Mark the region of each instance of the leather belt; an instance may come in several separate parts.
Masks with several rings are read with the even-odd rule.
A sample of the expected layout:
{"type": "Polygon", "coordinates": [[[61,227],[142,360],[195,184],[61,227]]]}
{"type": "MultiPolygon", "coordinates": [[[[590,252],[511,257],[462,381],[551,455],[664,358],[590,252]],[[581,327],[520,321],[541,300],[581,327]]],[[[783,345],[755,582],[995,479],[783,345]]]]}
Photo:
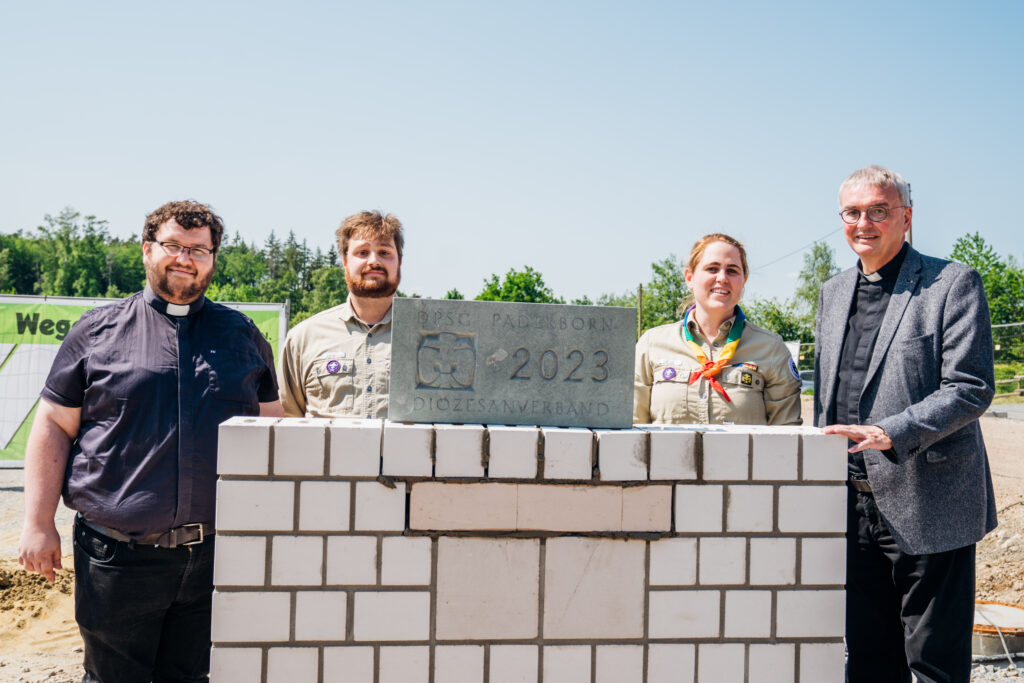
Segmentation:
{"type": "Polygon", "coordinates": [[[82,517],[78,517],[82,523],[97,532],[114,540],[129,543],[133,542],[139,545],[150,545],[158,547],[171,549],[181,546],[189,546],[203,543],[207,536],[212,536],[215,532],[213,525],[205,523],[192,523],[138,538],[133,538],[113,529],[92,522],[82,517]]]}
{"type": "Polygon", "coordinates": [[[872,487],[867,479],[851,479],[847,482],[850,488],[851,488],[858,492],[865,493],[872,493],[872,487]]]}

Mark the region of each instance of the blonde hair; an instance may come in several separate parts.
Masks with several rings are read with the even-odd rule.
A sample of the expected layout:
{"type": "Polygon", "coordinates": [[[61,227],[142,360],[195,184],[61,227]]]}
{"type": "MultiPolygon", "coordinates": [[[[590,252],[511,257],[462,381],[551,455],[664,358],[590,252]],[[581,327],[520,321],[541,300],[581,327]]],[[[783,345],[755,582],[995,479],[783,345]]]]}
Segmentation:
{"type": "Polygon", "coordinates": [[[745,249],[742,243],[730,236],[722,233],[711,233],[700,238],[694,245],[690,253],[689,259],[687,263],[687,268],[692,272],[696,270],[706,250],[707,246],[715,242],[723,242],[737,248],[739,252],[744,278],[748,277],[749,271],[746,253],[745,249]]]}

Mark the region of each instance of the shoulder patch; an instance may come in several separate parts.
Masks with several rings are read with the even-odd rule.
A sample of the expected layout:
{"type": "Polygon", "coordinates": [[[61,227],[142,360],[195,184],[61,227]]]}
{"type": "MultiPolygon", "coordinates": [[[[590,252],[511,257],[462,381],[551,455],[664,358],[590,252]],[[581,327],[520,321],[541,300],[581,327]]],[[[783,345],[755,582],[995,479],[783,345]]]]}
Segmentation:
{"type": "Polygon", "coordinates": [[[795,362],[791,356],[789,359],[789,367],[794,378],[799,381],[803,381],[800,375],[795,362]]]}

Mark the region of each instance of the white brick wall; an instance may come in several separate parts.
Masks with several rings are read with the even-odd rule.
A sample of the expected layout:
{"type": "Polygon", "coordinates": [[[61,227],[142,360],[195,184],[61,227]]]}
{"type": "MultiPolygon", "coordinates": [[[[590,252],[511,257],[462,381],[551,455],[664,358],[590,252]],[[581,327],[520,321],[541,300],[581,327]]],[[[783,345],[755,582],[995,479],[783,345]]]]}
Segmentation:
{"type": "Polygon", "coordinates": [[[611,430],[396,424],[378,420],[308,420],[236,418],[221,425],[211,681],[243,680],[378,683],[510,682],[551,683],[702,683],[730,681],[804,683],[842,679],[845,562],[845,442],[810,429],[647,426],[633,430],[611,430]]]}

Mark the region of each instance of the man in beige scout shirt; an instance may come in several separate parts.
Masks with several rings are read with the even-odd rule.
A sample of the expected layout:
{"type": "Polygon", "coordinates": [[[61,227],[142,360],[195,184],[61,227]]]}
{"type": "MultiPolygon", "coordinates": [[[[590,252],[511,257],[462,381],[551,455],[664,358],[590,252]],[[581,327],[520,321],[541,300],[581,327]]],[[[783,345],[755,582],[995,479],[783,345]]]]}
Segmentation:
{"type": "Polygon", "coordinates": [[[404,237],[401,223],[395,216],[374,211],[365,211],[346,218],[335,233],[349,291],[346,303],[319,313],[297,325],[288,334],[282,351],[278,375],[282,405],[286,416],[383,418],[387,416],[392,320],[391,306],[399,284],[404,237]]]}

